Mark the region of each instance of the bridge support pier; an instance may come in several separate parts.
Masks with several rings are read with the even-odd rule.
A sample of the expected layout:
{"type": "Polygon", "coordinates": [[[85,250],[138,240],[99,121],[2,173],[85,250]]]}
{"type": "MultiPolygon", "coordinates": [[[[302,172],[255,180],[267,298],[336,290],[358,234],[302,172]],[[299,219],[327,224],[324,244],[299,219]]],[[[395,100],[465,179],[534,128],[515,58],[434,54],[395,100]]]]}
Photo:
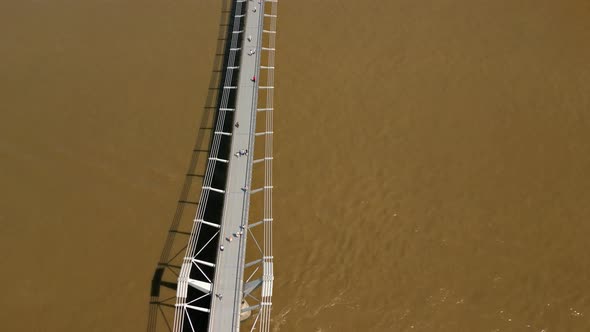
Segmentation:
{"type": "Polygon", "coordinates": [[[241,306],[240,321],[244,321],[248,319],[251,315],[251,310],[245,311],[242,310],[245,309],[249,307],[249,305],[247,301],[245,300],[243,300],[241,306]]]}

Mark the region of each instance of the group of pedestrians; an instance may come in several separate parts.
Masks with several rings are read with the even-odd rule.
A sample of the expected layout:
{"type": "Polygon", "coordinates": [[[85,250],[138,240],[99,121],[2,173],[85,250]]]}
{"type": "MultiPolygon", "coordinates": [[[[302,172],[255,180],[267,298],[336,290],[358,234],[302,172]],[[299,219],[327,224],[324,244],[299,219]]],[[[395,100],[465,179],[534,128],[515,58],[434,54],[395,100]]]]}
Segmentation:
{"type": "Polygon", "coordinates": [[[234,154],[236,158],[237,157],[246,156],[248,155],[248,150],[246,149],[242,149],[240,150],[234,154]]]}
{"type": "MultiPolygon", "coordinates": [[[[232,242],[234,237],[237,238],[239,238],[244,235],[245,226],[244,225],[240,225],[238,231],[232,234],[232,236],[226,236],[225,240],[229,243],[231,243],[232,242]]],[[[215,293],[216,297],[220,300],[222,300],[223,296],[221,293],[215,293]]],[[[224,245],[221,245],[220,247],[220,251],[224,251],[225,248],[224,245]]]]}
{"type": "MultiPolygon", "coordinates": [[[[230,236],[226,236],[225,240],[229,243],[233,242],[233,238],[240,238],[244,233],[244,229],[245,229],[244,225],[241,225],[239,230],[230,236]]],[[[234,155],[238,158],[242,156],[248,156],[248,149],[239,149],[234,155]]],[[[256,49],[252,48],[246,53],[250,56],[256,54],[256,49]]],[[[221,301],[223,296],[221,293],[216,293],[215,296],[221,301]]],[[[247,41],[250,42],[252,41],[252,35],[247,35],[247,41]]],[[[244,192],[248,192],[248,188],[249,187],[245,186],[241,188],[244,192]]],[[[220,251],[224,251],[225,248],[223,244],[219,246],[220,251]]],[[[257,7],[255,6],[252,8],[252,12],[257,13],[257,7]]],[[[254,75],[251,79],[252,82],[256,83],[256,76],[254,75]]],[[[236,121],[235,126],[237,129],[241,125],[236,121]]],[[[258,4],[261,4],[261,0],[257,0],[258,4]]],[[[254,0],[249,0],[252,1],[254,0]]]]}

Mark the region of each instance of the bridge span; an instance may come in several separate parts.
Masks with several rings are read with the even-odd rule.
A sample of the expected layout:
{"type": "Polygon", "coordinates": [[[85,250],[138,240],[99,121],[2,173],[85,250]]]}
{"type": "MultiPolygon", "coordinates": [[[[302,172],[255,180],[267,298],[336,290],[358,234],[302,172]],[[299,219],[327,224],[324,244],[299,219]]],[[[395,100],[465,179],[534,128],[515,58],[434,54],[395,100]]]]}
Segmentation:
{"type": "Polygon", "coordinates": [[[232,4],[230,27],[227,32],[226,56],[223,79],[216,111],[216,119],[196,213],[177,280],[174,319],[171,329],[175,332],[188,331],[237,331],[242,328],[252,331],[269,331],[271,302],[273,283],[272,226],[273,97],[274,83],[274,63],[277,5],[276,0],[234,0],[232,4]]]}

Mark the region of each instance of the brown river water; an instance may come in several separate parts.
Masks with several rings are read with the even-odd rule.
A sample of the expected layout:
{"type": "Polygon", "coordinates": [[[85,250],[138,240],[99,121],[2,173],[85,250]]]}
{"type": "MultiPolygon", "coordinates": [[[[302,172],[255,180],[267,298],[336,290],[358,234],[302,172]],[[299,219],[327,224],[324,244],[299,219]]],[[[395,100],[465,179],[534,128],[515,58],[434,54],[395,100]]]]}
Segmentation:
{"type": "MultiPolygon", "coordinates": [[[[275,283],[273,303],[273,331],[590,331],[590,2],[581,0],[500,0],[282,1],[279,6],[275,108],[274,229],[275,283]]],[[[207,96],[222,12],[220,1],[3,1],[0,6],[0,277],[4,290],[0,300],[0,331],[146,331],[150,284],[175,209],[207,96]]]]}

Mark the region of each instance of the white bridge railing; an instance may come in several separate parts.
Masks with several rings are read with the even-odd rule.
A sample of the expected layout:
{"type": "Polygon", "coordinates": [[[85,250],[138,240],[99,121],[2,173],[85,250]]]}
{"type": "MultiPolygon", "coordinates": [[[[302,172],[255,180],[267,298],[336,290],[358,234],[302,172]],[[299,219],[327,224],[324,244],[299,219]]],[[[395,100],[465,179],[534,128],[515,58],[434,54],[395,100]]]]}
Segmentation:
{"type": "Polygon", "coordinates": [[[262,131],[265,133],[264,174],[264,199],[263,224],[264,230],[263,253],[263,275],[261,296],[260,325],[259,330],[266,332],[270,330],[270,317],[272,301],[273,282],[274,278],[273,265],[272,236],[272,197],[273,185],[272,181],[273,159],[273,119],[274,101],[273,97],[274,87],[274,81],[276,34],[277,24],[276,25],[278,1],[266,1],[265,8],[263,23],[268,30],[262,29],[267,33],[268,39],[268,44],[263,46],[261,50],[267,53],[266,63],[261,65],[260,69],[266,71],[265,90],[266,96],[266,100],[259,104],[258,112],[264,110],[265,118],[265,127],[262,131]]]}

